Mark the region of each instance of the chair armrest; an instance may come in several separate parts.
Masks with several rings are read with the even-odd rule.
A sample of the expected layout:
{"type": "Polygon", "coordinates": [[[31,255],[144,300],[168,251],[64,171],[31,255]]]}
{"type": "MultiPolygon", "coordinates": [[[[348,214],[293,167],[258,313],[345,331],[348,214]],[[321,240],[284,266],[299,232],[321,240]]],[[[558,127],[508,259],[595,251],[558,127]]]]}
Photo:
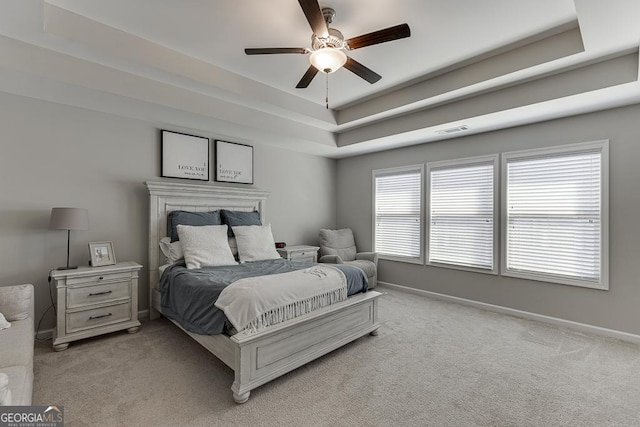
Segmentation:
{"type": "Polygon", "coordinates": [[[359,252],[361,253],[356,253],[356,260],[368,260],[373,262],[377,267],[378,261],[378,253],[374,252],[359,252]]]}
{"type": "Polygon", "coordinates": [[[322,263],[344,264],[342,258],[338,255],[324,255],[318,260],[321,264],[322,263]]]}

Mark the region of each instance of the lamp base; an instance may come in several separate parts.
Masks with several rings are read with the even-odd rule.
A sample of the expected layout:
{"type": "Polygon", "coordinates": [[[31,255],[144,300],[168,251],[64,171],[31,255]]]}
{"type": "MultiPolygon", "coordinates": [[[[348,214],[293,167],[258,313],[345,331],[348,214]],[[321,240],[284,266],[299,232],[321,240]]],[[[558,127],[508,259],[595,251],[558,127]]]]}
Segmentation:
{"type": "Polygon", "coordinates": [[[56,270],[65,270],[76,269],[79,267],[77,266],[64,266],[56,268],[56,270]]]}

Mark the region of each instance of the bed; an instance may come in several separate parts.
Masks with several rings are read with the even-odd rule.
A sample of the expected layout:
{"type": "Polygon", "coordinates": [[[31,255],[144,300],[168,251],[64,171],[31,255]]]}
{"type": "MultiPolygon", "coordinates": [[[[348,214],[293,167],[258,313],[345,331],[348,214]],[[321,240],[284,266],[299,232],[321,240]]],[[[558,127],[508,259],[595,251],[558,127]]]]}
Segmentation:
{"type": "MultiPolygon", "coordinates": [[[[257,332],[249,333],[242,331],[233,335],[222,334],[208,335],[191,332],[182,327],[178,322],[169,318],[174,324],[194,339],[234,371],[234,381],[231,388],[235,402],[244,404],[249,398],[251,390],[326,354],[366,334],[376,335],[380,326],[377,316],[379,292],[369,291],[351,296],[348,299],[276,325],[272,325],[257,332]]],[[[177,210],[204,212],[223,209],[238,211],[258,211],[263,223],[268,223],[266,204],[269,192],[251,188],[237,188],[200,183],[190,183],[170,181],[147,181],[146,185],[150,196],[149,223],[149,295],[151,320],[163,315],[158,284],[160,280],[160,268],[165,261],[158,242],[167,235],[167,217],[170,212],[177,210]]]]}

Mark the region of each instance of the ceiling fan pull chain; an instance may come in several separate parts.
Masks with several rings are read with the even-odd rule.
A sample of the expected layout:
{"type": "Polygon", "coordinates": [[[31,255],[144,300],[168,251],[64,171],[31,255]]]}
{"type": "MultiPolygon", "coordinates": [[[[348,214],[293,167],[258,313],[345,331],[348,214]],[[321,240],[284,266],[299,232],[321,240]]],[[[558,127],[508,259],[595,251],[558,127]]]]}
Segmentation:
{"type": "Polygon", "coordinates": [[[329,87],[329,73],[325,73],[326,75],[326,96],[325,101],[326,105],[326,109],[329,109],[328,105],[329,87]]]}

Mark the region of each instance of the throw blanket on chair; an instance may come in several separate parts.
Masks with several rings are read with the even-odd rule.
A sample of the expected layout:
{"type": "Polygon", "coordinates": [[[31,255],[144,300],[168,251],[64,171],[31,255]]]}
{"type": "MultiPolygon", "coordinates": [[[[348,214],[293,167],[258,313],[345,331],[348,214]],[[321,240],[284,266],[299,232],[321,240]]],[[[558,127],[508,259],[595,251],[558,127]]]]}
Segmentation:
{"type": "Polygon", "coordinates": [[[344,273],[338,269],[327,265],[316,265],[307,269],[266,276],[244,278],[236,281],[224,288],[214,305],[222,310],[229,321],[237,331],[248,330],[255,333],[267,326],[277,324],[340,301],[347,300],[347,282],[344,273]]]}

